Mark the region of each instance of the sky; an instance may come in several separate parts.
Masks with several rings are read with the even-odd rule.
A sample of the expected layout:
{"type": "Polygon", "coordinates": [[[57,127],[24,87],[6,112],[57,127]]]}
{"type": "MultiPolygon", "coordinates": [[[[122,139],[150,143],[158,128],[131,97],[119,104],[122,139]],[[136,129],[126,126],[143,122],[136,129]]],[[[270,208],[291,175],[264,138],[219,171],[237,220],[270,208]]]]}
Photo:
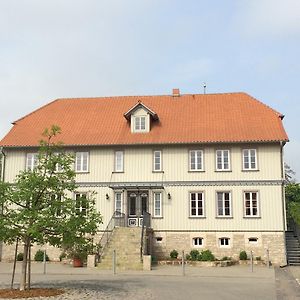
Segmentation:
{"type": "Polygon", "coordinates": [[[55,99],[67,97],[98,97],[102,96],[170,94],[173,88],[180,88],[181,93],[203,93],[203,82],[207,84],[206,93],[246,92],[285,115],[284,124],[290,140],[285,147],[285,160],[296,173],[296,177],[300,182],[300,132],[299,128],[300,108],[298,96],[300,83],[300,0],[294,0],[139,0],[0,0],[0,139],[11,129],[12,122],[55,99]]]}

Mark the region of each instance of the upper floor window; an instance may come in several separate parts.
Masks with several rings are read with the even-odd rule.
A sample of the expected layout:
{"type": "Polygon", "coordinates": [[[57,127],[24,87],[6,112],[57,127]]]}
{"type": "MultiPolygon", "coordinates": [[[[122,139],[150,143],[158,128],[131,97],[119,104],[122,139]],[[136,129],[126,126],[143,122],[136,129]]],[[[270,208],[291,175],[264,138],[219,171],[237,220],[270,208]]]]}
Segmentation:
{"type": "Polygon", "coordinates": [[[190,217],[204,217],[204,193],[202,192],[191,192],[190,195],[190,217]]]}
{"type": "Polygon", "coordinates": [[[87,213],[88,207],[88,203],[87,194],[85,193],[76,193],[75,196],[75,202],[76,210],[76,214],[79,215],[85,216],[87,213]]]}
{"type": "Polygon", "coordinates": [[[115,154],[115,172],[123,172],[124,170],[124,152],[122,151],[116,151],[115,154]]]}
{"type": "Polygon", "coordinates": [[[160,192],[154,192],[154,217],[162,217],[162,193],[160,192]]]}
{"type": "Polygon", "coordinates": [[[26,160],[26,168],[27,172],[28,170],[32,171],[37,167],[38,163],[38,153],[27,153],[26,160]]]}
{"type": "Polygon", "coordinates": [[[115,211],[118,213],[122,213],[123,211],[122,195],[122,193],[120,192],[116,192],[115,195],[115,211]]]}
{"type": "Polygon", "coordinates": [[[153,153],[153,171],[162,171],[162,151],[160,150],[155,150],[153,153]]]}
{"type": "Polygon", "coordinates": [[[189,153],[189,170],[192,171],[199,171],[203,170],[203,151],[201,150],[190,150],[189,153]]]}
{"type": "Polygon", "coordinates": [[[88,172],[89,154],[88,152],[76,152],[75,170],[77,172],[88,172]]]}
{"type": "Polygon", "coordinates": [[[134,119],[134,128],[136,132],[139,132],[146,131],[146,116],[135,116],[134,119]]]}
{"type": "Polygon", "coordinates": [[[257,156],[256,149],[243,149],[243,169],[246,170],[257,170],[257,156]]]}
{"type": "Polygon", "coordinates": [[[244,213],[245,217],[258,217],[259,215],[258,195],[258,192],[254,192],[246,191],[248,192],[244,192],[244,209],[245,209],[244,213]]]}
{"type": "Polygon", "coordinates": [[[232,213],[231,212],[231,193],[229,192],[217,192],[217,216],[220,217],[230,217],[232,213]]]}
{"type": "Polygon", "coordinates": [[[226,171],[230,170],[230,150],[216,150],[216,170],[219,171],[226,171]]]}

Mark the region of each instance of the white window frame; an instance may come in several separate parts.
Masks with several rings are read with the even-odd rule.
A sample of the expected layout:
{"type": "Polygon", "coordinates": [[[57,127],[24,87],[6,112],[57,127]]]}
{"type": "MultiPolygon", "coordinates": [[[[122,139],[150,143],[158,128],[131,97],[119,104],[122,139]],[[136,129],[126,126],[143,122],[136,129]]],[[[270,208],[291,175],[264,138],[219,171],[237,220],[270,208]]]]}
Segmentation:
{"type": "Polygon", "coordinates": [[[229,237],[220,237],[219,240],[219,247],[222,248],[230,248],[231,246],[231,241],[229,237]]]}
{"type": "Polygon", "coordinates": [[[247,149],[242,149],[243,171],[244,170],[248,171],[251,170],[258,170],[257,163],[257,150],[254,148],[249,148],[247,149]],[[251,165],[254,164],[254,166],[251,165]],[[248,167],[247,165],[248,163],[248,167]],[[252,155],[253,154],[255,155],[252,155]]]}
{"type": "Polygon", "coordinates": [[[123,213],[123,193],[121,192],[115,192],[114,210],[115,211],[120,212],[118,213],[123,213]]]}
{"type": "Polygon", "coordinates": [[[27,153],[26,156],[26,171],[33,171],[38,165],[38,153],[27,153]]]}
{"type": "Polygon", "coordinates": [[[86,216],[87,214],[87,212],[89,208],[88,198],[88,194],[85,192],[76,192],[74,196],[75,200],[76,212],[77,215],[81,215],[86,216]],[[87,207],[83,207],[82,204],[78,207],[77,206],[77,196],[81,197],[79,198],[84,198],[86,199],[87,207]]]}
{"type": "Polygon", "coordinates": [[[189,192],[189,217],[194,218],[205,217],[205,199],[204,192],[202,191],[191,191],[193,192],[189,192]],[[202,214],[199,214],[199,209],[201,209],[201,207],[199,207],[199,201],[202,202],[202,214]],[[193,216],[192,211],[194,209],[196,210],[196,214],[194,214],[193,216]],[[194,202],[195,200],[195,209],[192,205],[192,202],[194,202]],[[195,194],[195,199],[192,199],[192,195],[195,194]],[[201,199],[199,199],[199,195],[201,195],[201,199]]]}
{"type": "Polygon", "coordinates": [[[189,171],[202,171],[204,170],[203,163],[203,150],[189,150],[189,171]],[[192,158],[193,154],[195,159],[194,168],[192,162],[192,158]],[[200,167],[199,165],[200,163],[200,167]]]}
{"type": "Polygon", "coordinates": [[[216,171],[229,171],[231,170],[230,151],[229,149],[217,149],[216,152],[216,171]],[[225,168],[225,152],[229,153],[228,154],[228,166],[229,167],[225,168]],[[219,157],[221,161],[220,160],[221,165],[219,165],[219,157]]]}
{"type": "Polygon", "coordinates": [[[259,218],[260,216],[260,209],[259,196],[259,192],[257,191],[245,191],[243,192],[244,204],[244,217],[247,218],[259,218]],[[246,194],[248,194],[250,195],[250,199],[248,201],[246,198],[246,194]],[[246,202],[249,201],[250,201],[250,206],[248,207],[246,206],[246,202]],[[256,194],[256,200],[253,200],[253,194],[256,194]],[[251,209],[250,210],[250,214],[247,214],[247,208],[251,209]],[[256,201],[256,207],[254,206],[253,205],[253,201],[256,201]],[[253,213],[255,208],[256,208],[256,214],[253,213]]]}
{"type": "Polygon", "coordinates": [[[147,120],[147,116],[143,115],[141,116],[134,116],[134,131],[137,132],[146,132],[147,128],[146,124],[147,120]],[[142,122],[142,119],[144,121],[142,122]],[[144,123],[145,124],[141,124],[143,123],[144,123]]]}
{"type": "Polygon", "coordinates": [[[248,243],[251,245],[258,245],[258,238],[256,237],[249,237],[248,239],[248,243]]]}
{"type": "Polygon", "coordinates": [[[119,151],[115,151],[115,172],[122,172],[120,173],[124,172],[124,151],[118,150],[119,151]]]}
{"type": "Polygon", "coordinates": [[[75,172],[84,173],[89,172],[89,152],[83,151],[81,152],[76,152],[75,167],[75,172]],[[84,168],[84,161],[86,158],[86,165],[84,168]]]}
{"type": "Polygon", "coordinates": [[[217,191],[216,194],[216,209],[217,217],[220,218],[225,218],[232,217],[232,199],[231,192],[229,191],[217,191]],[[219,206],[219,199],[218,195],[221,194],[222,194],[222,200],[221,198],[222,204],[221,209],[222,211],[220,215],[219,206]],[[229,201],[229,214],[226,214],[226,202],[229,201]],[[225,194],[229,194],[229,199],[225,199],[225,194]]]}
{"type": "Polygon", "coordinates": [[[195,248],[203,248],[204,244],[203,241],[205,240],[201,237],[194,237],[192,240],[192,246],[195,248]]]}
{"type": "Polygon", "coordinates": [[[162,151],[160,150],[154,150],[153,153],[153,172],[161,172],[162,170],[162,151]],[[158,162],[157,160],[158,158],[158,162]]]}
{"type": "Polygon", "coordinates": [[[162,218],[163,216],[162,209],[162,205],[163,199],[162,192],[153,192],[153,217],[158,218],[162,218]]]}

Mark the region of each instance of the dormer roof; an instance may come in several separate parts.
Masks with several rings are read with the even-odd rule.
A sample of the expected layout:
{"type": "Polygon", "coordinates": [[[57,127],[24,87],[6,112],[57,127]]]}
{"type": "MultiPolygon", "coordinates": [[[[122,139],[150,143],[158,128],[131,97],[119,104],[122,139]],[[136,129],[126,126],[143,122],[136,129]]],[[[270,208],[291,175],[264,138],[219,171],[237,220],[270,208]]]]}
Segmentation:
{"type": "Polygon", "coordinates": [[[124,117],[128,120],[130,120],[131,115],[138,109],[142,108],[144,110],[151,116],[153,120],[157,120],[159,119],[157,113],[156,113],[151,109],[144,104],[139,100],[138,102],[125,113],[124,112],[124,117]]]}

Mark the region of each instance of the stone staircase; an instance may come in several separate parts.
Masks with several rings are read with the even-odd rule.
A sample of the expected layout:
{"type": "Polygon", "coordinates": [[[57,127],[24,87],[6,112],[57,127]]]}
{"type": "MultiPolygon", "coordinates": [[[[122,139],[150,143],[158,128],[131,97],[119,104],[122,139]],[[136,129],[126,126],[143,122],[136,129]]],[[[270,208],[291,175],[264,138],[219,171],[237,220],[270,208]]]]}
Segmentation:
{"type": "Polygon", "coordinates": [[[141,234],[142,227],[115,227],[113,231],[112,236],[107,246],[105,247],[104,252],[101,258],[101,262],[98,264],[98,268],[103,269],[110,269],[112,270],[113,250],[116,250],[116,270],[143,270],[143,265],[140,258],[141,234]]]}
{"type": "Polygon", "coordinates": [[[294,232],[292,231],[286,231],[285,233],[286,243],[287,259],[288,265],[300,266],[300,245],[298,240],[296,236],[294,236],[294,232]]]}

